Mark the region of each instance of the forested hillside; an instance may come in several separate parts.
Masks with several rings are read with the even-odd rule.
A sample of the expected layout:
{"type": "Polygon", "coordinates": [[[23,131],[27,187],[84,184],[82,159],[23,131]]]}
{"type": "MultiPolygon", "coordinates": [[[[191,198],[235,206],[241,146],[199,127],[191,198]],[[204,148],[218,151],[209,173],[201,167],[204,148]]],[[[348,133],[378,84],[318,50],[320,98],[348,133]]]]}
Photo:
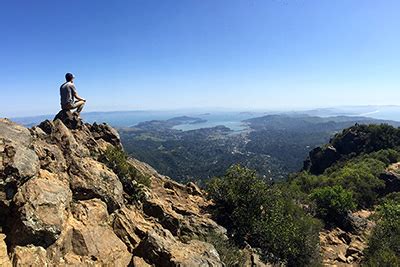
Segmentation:
{"type": "Polygon", "coordinates": [[[179,181],[201,181],[206,180],[214,176],[223,175],[226,169],[235,163],[255,170],[259,176],[267,180],[280,180],[285,179],[289,173],[298,171],[302,168],[304,159],[313,148],[328,142],[331,137],[339,131],[356,123],[377,123],[382,121],[361,117],[331,117],[325,118],[302,115],[271,115],[247,120],[242,122],[248,127],[245,131],[235,132],[225,126],[221,126],[185,131],[178,130],[173,127],[185,123],[198,123],[202,119],[183,116],[166,120],[144,122],[130,128],[119,129],[122,141],[127,152],[133,156],[152,165],[160,172],[170,176],[179,181]]]}
{"type": "Polygon", "coordinates": [[[207,187],[210,197],[215,201],[214,212],[217,221],[226,227],[238,246],[247,243],[259,249],[263,259],[269,262],[282,263],[292,266],[313,266],[322,263],[332,265],[399,266],[400,259],[400,129],[387,125],[356,125],[346,129],[334,136],[329,143],[311,151],[303,171],[291,175],[290,180],[277,183],[268,183],[258,177],[255,171],[239,166],[232,166],[225,175],[211,179],[207,187]]]}

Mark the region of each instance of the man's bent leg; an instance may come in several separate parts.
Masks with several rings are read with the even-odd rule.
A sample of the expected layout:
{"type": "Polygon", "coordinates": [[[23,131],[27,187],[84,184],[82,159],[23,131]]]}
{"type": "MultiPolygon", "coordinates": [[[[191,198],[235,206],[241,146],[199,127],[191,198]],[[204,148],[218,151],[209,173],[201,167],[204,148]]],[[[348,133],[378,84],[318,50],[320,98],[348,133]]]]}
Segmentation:
{"type": "Polygon", "coordinates": [[[74,102],[74,106],[77,108],[76,113],[79,115],[83,108],[85,104],[85,101],[79,101],[75,103],[74,102]]]}

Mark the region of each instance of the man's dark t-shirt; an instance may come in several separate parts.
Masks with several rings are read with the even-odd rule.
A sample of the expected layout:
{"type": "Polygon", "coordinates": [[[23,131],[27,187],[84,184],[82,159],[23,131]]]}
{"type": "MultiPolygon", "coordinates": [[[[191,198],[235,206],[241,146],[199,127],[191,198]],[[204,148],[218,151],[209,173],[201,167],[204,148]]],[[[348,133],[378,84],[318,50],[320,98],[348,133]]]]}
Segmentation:
{"type": "Polygon", "coordinates": [[[65,82],[67,83],[62,84],[60,88],[61,106],[62,109],[66,109],[70,108],[73,104],[74,102],[74,98],[76,94],[76,90],[74,84],[70,82],[65,82]]]}

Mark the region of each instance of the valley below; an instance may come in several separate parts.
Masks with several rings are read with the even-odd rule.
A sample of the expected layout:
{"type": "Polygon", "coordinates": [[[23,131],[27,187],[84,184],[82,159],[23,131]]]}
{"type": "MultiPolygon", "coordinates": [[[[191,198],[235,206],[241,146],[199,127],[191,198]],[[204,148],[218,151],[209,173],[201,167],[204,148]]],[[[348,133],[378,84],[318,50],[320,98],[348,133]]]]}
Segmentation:
{"type": "Polygon", "coordinates": [[[216,119],[210,115],[198,117],[184,116],[176,117],[164,120],[154,120],[141,122],[131,127],[122,127],[118,129],[123,144],[127,152],[132,156],[150,164],[157,170],[181,182],[195,181],[201,184],[212,177],[223,175],[226,169],[235,164],[240,164],[249,168],[256,170],[259,176],[268,181],[286,180],[289,174],[300,170],[303,166],[303,162],[307,157],[310,150],[329,141],[334,134],[357,123],[387,123],[393,125],[400,125],[398,122],[380,120],[366,117],[346,116],[339,116],[321,117],[298,113],[265,115],[249,113],[239,113],[234,116],[220,116],[216,119]],[[203,117],[211,117],[211,122],[206,121],[203,117]],[[210,125],[217,125],[212,127],[201,128],[210,125]]]}

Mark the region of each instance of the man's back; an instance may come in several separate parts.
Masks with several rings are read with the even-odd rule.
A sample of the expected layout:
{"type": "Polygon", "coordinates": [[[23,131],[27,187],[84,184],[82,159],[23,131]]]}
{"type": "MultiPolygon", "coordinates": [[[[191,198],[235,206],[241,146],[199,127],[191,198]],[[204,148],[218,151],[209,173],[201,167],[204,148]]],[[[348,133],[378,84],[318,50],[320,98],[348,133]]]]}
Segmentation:
{"type": "Polygon", "coordinates": [[[61,85],[60,90],[61,104],[61,108],[64,109],[68,108],[70,106],[74,103],[74,97],[75,87],[72,82],[65,82],[65,83],[61,85]]]}

